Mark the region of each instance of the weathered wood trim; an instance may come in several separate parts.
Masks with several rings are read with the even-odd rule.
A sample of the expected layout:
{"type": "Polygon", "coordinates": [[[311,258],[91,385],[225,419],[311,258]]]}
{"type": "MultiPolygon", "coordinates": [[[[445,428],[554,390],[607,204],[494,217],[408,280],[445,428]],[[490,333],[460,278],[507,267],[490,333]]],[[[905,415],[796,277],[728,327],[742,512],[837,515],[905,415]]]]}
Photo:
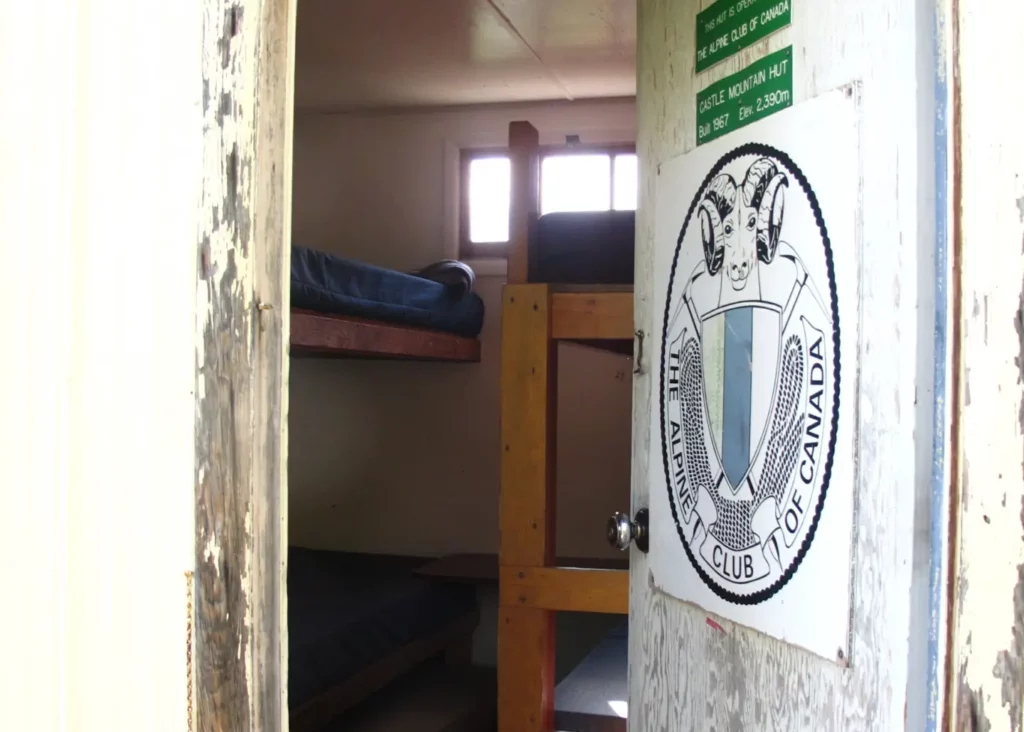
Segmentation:
{"type": "Polygon", "coordinates": [[[287,631],[285,621],[286,504],[288,275],[290,220],[293,50],[295,8],[293,0],[206,0],[204,12],[202,78],[204,133],[204,162],[197,261],[196,416],[196,560],[195,729],[272,732],[285,729],[287,631]]]}
{"type": "Polygon", "coordinates": [[[1006,91],[1007,72],[1022,67],[1024,52],[1018,40],[1024,21],[1024,6],[1018,3],[1001,4],[998,13],[987,12],[975,3],[953,2],[955,75],[952,117],[954,156],[953,207],[956,328],[954,372],[957,381],[952,509],[956,529],[952,537],[951,616],[949,620],[950,665],[947,727],[961,732],[1016,732],[1024,728],[1024,395],[1024,143],[1018,122],[1024,111],[1024,98],[1006,91]]]}
{"type": "Polygon", "coordinates": [[[525,567],[503,566],[500,571],[500,586],[499,603],[505,607],[529,607],[548,610],[614,614],[628,614],[629,576],[628,571],[619,570],[558,567],[525,567]]]}

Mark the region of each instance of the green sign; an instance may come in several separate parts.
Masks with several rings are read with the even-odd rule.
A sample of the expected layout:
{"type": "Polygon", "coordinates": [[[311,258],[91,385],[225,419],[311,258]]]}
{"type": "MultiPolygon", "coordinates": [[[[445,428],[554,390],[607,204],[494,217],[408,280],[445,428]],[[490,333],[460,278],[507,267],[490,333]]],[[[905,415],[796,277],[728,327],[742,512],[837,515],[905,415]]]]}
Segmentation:
{"type": "Polygon", "coordinates": [[[698,124],[697,145],[702,144],[773,114],[792,105],[792,45],[768,56],[737,73],[711,85],[697,94],[697,120],[698,124]]]}
{"type": "Polygon", "coordinates": [[[700,72],[751,45],[757,41],[790,24],[792,15],[792,0],[720,0],[697,15],[696,45],[697,49],[696,71],[700,72]]]}

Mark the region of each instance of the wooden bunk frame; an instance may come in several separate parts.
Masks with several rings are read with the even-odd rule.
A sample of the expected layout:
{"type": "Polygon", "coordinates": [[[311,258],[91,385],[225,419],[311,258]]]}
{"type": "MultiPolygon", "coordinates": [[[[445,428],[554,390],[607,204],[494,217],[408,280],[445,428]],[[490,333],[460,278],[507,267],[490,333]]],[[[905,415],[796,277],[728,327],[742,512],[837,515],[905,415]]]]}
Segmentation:
{"type": "Polygon", "coordinates": [[[290,353],[295,356],[310,356],[419,361],[480,362],[480,339],[438,331],[342,315],[293,308],[291,312],[290,353]]]}
{"type": "Polygon", "coordinates": [[[502,451],[500,511],[498,666],[498,732],[551,732],[554,724],[555,611],[628,614],[628,571],[555,566],[555,503],[557,342],[576,341],[618,350],[633,347],[633,292],[611,291],[600,286],[562,291],[550,284],[527,284],[529,231],[538,214],[540,145],[537,130],[527,122],[512,122],[508,133],[511,168],[510,232],[508,274],[502,306],[501,419],[502,451]]]}

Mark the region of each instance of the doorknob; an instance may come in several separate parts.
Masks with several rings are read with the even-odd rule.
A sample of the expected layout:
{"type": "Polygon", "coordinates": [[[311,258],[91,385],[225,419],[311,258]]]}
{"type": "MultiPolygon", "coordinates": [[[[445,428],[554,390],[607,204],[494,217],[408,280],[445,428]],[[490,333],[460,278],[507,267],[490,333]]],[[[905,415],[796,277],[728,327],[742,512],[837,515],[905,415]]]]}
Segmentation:
{"type": "Polygon", "coordinates": [[[634,520],[630,520],[629,515],[622,513],[617,513],[608,520],[607,527],[607,537],[610,545],[621,550],[626,550],[632,542],[636,542],[636,547],[642,552],[647,553],[649,548],[648,539],[648,509],[644,508],[637,512],[634,520]]]}

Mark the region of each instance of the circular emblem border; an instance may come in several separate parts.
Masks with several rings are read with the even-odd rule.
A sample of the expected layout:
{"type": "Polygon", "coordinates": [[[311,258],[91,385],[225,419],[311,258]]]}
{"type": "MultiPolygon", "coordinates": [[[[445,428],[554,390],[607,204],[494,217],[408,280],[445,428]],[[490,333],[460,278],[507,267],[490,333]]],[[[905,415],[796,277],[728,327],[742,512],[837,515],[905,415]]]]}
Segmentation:
{"type": "Polygon", "coordinates": [[[769,145],[761,143],[746,143],[729,151],[716,162],[696,192],[677,240],[669,277],[665,309],[663,316],[659,365],[659,377],[660,433],[663,467],[672,515],[680,541],[690,562],[704,583],[721,599],[739,605],[755,605],[770,599],[787,584],[801,564],[814,539],[831,479],[839,415],[840,391],[840,326],[832,247],[817,198],[803,172],[787,154],[769,145]],[[771,586],[749,595],[742,595],[731,592],[714,581],[695,558],[683,534],[671,482],[665,428],[666,415],[664,354],[667,340],[673,288],[682,243],[696,207],[711,181],[726,165],[746,155],[762,155],[776,158],[794,175],[808,199],[824,245],[831,311],[834,326],[832,330],[834,396],[832,406],[832,419],[821,487],[811,524],[794,559],[771,586]]]}

